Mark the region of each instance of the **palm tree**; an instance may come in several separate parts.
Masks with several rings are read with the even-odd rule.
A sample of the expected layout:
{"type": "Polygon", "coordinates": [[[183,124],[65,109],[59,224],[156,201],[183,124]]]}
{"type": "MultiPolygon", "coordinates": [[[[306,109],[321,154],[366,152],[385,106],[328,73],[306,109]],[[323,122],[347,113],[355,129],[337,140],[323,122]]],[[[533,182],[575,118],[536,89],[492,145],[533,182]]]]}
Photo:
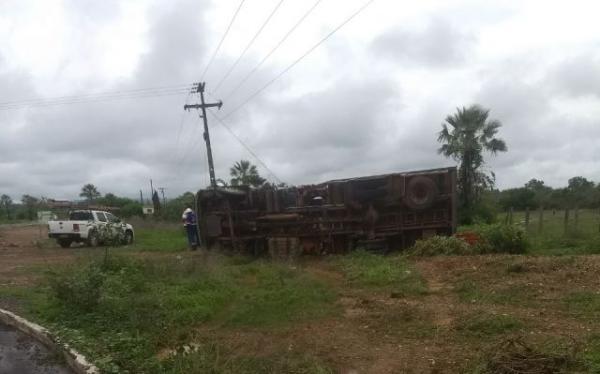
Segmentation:
{"type": "Polygon", "coordinates": [[[231,181],[232,186],[248,185],[249,186],[258,187],[264,184],[266,180],[260,176],[255,165],[252,165],[249,161],[245,160],[240,160],[233,165],[230,169],[231,181]]]}
{"type": "Polygon", "coordinates": [[[502,124],[497,120],[489,120],[489,110],[473,104],[468,108],[458,108],[455,114],[447,116],[438,135],[438,142],[443,143],[437,151],[447,157],[451,157],[460,163],[458,180],[461,205],[468,211],[481,190],[493,187],[495,177],[492,172],[490,176],[479,170],[484,163],[483,152],[487,151],[494,155],[498,153],[507,151],[506,143],[501,139],[495,137],[502,124]]]}
{"type": "Polygon", "coordinates": [[[82,189],[80,195],[81,197],[85,197],[88,201],[91,201],[100,197],[101,195],[99,191],[97,189],[93,184],[87,184],[82,187],[82,189]]]}

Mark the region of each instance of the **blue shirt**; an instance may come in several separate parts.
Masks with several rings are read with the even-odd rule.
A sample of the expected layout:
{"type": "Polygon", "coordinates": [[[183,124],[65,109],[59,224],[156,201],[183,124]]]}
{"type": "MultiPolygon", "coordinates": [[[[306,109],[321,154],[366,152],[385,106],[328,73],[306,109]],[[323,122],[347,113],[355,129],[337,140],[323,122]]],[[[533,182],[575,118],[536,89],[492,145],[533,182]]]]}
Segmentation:
{"type": "Polygon", "coordinates": [[[187,225],[195,225],[196,223],[196,215],[193,211],[191,212],[184,213],[184,224],[187,225]]]}

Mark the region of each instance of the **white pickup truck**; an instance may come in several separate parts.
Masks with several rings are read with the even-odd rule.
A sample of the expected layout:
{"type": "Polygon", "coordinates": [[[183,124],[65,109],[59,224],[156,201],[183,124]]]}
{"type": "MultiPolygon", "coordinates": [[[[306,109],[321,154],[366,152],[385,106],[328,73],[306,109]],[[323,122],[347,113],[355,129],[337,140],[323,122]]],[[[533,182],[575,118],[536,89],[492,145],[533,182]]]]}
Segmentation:
{"type": "Polygon", "coordinates": [[[108,212],[92,210],[77,210],[70,212],[68,220],[54,220],[48,222],[48,236],[57,240],[58,244],[64,248],[68,248],[74,242],[82,242],[92,247],[107,243],[114,243],[129,244],[133,243],[134,235],[133,227],[129,224],[123,223],[119,218],[108,212]]]}

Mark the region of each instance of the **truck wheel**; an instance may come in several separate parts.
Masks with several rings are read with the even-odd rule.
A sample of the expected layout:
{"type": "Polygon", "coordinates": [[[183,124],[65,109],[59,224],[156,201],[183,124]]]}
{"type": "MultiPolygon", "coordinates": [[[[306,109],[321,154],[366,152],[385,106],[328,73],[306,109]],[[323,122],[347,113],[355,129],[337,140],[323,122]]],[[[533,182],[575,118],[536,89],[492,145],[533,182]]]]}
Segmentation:
{"type": "Polygon", "coordinates": [[[99,244],[99,239],[97,233],[94,231],[93,231],[89,233],[87,241],[87,245],[90,247],[97,247],[99,244]]]}
{"type": "Polygon", "coordinates": [[[433,180],[424,176],[416,176],[409,181],[406,189],[405,204],[410,208],[418,210],[429,208],[435,200],[438,194],[437,186],[433,180]]]}
{"type": "Polygon", "coordinates": [[[71,245],[72,241],[69,239],[61,239],[57,240],[58,244],[63,248],[69,248],[71,245]]]}
{"type": "Polygon", "coordinates": [[[133,234],[131,231],[126,231],[124,236],[123,243],[125,245],[129,245],[133,244],[134,239],[133,234]]]}

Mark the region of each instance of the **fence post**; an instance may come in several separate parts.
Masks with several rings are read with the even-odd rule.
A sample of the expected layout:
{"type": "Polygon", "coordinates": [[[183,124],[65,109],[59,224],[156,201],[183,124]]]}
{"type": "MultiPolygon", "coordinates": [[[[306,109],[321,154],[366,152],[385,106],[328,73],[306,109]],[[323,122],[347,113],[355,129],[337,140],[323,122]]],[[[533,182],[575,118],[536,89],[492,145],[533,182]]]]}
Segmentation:
{"type": "Polygon", "coordinates": [[[540,205],[539,210],[538,227],[538,232],[541,233],[543,228],[543,210],[544,210],[543,206],[540,205]]]}
{"type": "Polygon", "coordinates": [[[564,233],[567,234],[568,230],[569,212],[569,208],[565,208],[564,219],[564,233]]]}
{"type": "Polygon", "coordinates": [[[526,207],[525,216],[525,227],[526,231],[528,231],[530,218],[530,213],[529,206],[526,207]]]}

